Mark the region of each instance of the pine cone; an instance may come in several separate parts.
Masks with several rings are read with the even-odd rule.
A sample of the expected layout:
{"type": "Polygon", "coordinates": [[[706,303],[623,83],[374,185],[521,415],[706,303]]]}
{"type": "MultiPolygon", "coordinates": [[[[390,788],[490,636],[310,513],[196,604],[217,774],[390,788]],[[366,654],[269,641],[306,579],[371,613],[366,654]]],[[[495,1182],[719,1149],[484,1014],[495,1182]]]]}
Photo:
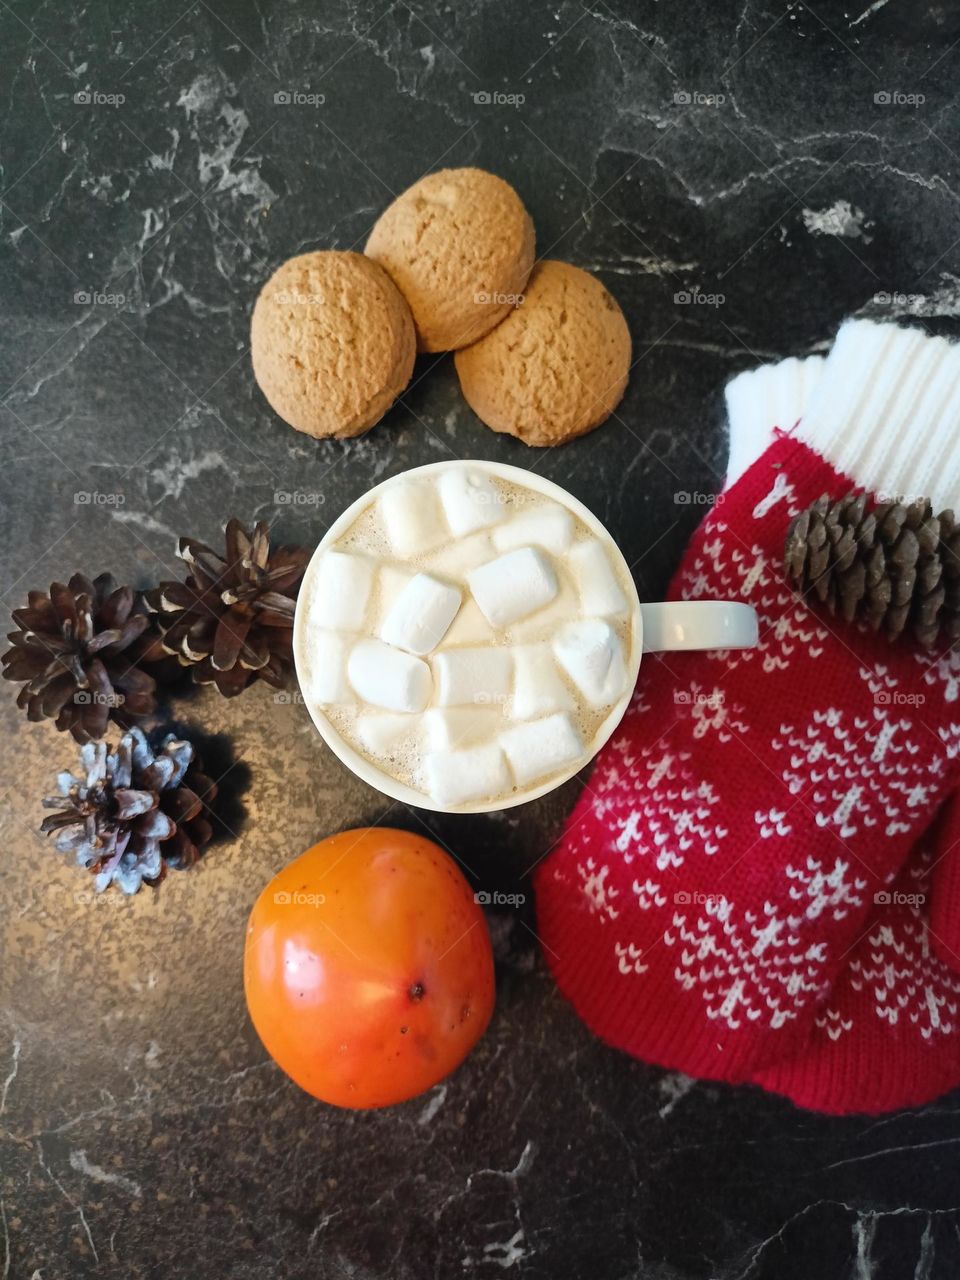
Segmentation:
{"type": "Polygon", "coordinates": [[[79,744],[102,738],[110,718],[125,728],[137,717],[154,711],[156,680],[139,667],[164,656],[141,594],[126,586],[118,587],[110,574],[101,574],[93,582],[77,572],[66,584],[52,583],[49,594],[29,591],[27,607],[13,610],[13,620],[20,629],[7,635],[13,647],[2,656],[3,678],[24,683],[17,697],[17,706],[26,709],[29,721],[56,717],[56,729],[69,731],[79,744]]]}
{"type": "Polygon", "coordinates": [[[226,558],[222,558],[206,545],[189,538],[179,539],[178,554],[192,569],[184,583],[164,582],[146,597],[149,607],[158,612],[165,650],[176,655],[182,665],[192,667],[194,681],[215,684],[223,696],[235,696],[257,678],[281,688],[292,664],[292,630],[296,596],[308,557],[306,549],[283,546],[270,552],[268,527],[262,521],[248,534],[235,517],[225,526],[226,558]]]}
{"type": "Polygon", "coordinates": [[[960,531],[951,510],[936,516],[926,499],[912,503],[888,502],[869,507],[866,493],[851,493],[834,502],[825,494],[790,523],[785,544],[785,567],[788,580],[805,595],[811,594],[831,612],[849,622],[858,620],[894,639],[908,629],[926,648],[935,645],[941,635],[950,642],[960,637],[960,531]]]}
{"type": "Polygon", "coordinates": [[[55,846],[62,852],[75,852],[77,863],[95,874],[98,893],[114,882],[126,894],[136,893],[144,881],[156,885],[168,866],[179,870],[194,864],[213,833],[202,809],[216,797],[217,786],[201,772],[201,763],[191,743],[168,735],[159,751],[154,752],[140,728],[133,728],[123,736],[114,752],[103,742],[85,744],[79,752],[84,776],[76,777],[66,771],[58,776],[60,795],[43,799],[44,807],[59,810],[42,821],[41,833],[59,832],[55,846]]]}

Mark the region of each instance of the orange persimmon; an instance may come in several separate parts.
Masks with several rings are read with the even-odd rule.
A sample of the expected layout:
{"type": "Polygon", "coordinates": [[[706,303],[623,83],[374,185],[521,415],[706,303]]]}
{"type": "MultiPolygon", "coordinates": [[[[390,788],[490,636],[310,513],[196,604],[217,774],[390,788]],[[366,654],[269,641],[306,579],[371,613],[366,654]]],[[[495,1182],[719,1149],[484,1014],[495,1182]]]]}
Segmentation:
{"type": "Polygon", "coordinates": [[[249,916],[243,978],[248,1006],[257,1033],[275,1062],[302,1088],[328,1103],[351,1108],[381,1107],[408,1099],[434,1086],[462,1062],[487,1027],[494,1004],[493,959],[486,922],[470,887],[453,860],[433,841],[396,829],[364,828],[340,833],[321,841],[281,870],[262,892],[249,916]]]}

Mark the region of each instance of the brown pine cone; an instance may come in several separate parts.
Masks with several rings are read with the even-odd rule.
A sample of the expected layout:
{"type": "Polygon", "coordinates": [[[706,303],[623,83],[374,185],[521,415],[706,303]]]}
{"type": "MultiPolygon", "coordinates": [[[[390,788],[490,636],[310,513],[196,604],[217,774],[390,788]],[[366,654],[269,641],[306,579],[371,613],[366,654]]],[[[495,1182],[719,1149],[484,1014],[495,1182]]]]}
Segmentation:
{"type": "Polygon", "coordinates": [[[204,544],[189,538],[180,538],[178,554],[192,570],[184,582],[165,582],[145,597],[150,608],[156,610],[166,652],[175,654],[182,666],[191,667],[196,683],[214,683],[224,696],[235,696],[257,678],[281,688],[292,666],[292,627],[297,593],[309,555],[304,548],[280,547],[270,551],[268,525],[259,522],[249,534],[235,517],[228,522],[225,532],[226,554],[223,558],[204,544]]]}
{"type": "Polygon", "coordinates": [[[851,493],[834,502],[826,494],[797,516],[789,526],[785,547],[785,567],[788,580],[800,591],[813,597],[845,621],[863,620],[872,630],[882,630],[893,640],[908,630],[924,645],[931,648],[941,638],[950,642],[960,637],[960,530],[950,510],[935,516],[928,501],[881,503],[871,507],[866,493],[851,493]]]}
{"type": "Polygon", "coordinates": [[[7,635],[13,646],[2,656],[3,678],[24,683],[16,700],[32,722],[55,717],[57,730],[68,730],[79,744],[102,738],[110,719],[124,727],[154,710],[156,680],[139,666],[164,657],[142,595],[127,586],[118,587],[110,574],[102,574],[92,581],[77,572],[66,585],[53,582],[48,593],[29,591],[27,607],[12,611],[18,630],[7,635]]]}

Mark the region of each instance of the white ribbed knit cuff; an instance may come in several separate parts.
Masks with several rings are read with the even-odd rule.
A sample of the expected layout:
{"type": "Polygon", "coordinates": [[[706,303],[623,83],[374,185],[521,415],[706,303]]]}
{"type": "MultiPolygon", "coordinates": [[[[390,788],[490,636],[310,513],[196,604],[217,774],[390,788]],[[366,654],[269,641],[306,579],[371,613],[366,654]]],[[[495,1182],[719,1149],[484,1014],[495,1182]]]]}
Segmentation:
{"type": "Polygon", "coordinates": [[[869,491],[887,496],[928,497],[936,510],[960,506],[960,345],[929,336],[920,330],[859,320],[843,324],[824,366],[823,375],[795,433],[834,466],[869,491]]]}
{"type": "Polygon", "coordinates": [[[805,411],[821,379],[825,363],[824,357],[816,356],[803,359],[791,358],[741,373],[727,384],[725,394],[730,434],[729,456],[725,487],[729,487],[758,459],[773,440],[775,427],[788,431],[792,429],[805,411]]]}

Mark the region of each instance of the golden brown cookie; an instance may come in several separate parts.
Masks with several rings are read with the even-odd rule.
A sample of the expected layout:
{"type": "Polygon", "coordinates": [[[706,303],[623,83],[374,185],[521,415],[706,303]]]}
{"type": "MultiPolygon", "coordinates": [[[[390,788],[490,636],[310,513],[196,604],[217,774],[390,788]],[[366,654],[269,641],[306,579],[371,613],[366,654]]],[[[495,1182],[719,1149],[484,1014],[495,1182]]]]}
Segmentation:
{"type": "Polygon", "coordinates": [[[625,318],[616,300],[597,279],[573,265],[548,259],[533,268],[523,302],[496,328],[475,344],[456,353],[455,364],[464,397],[483,422],[495,431],[513,434],[530,446],[558,445],[598,427],[614,410],[626,388],[631,359],[631,339],[625,318]]]}
{"type": "Polygon", "coordinates": [[[354,252],[325,251],[304,254],[285,261],[265,284],[255,304],[251,322],[251,351],[255,378],[272,408],[291,426],[315,437],[353,437],[367,430],[380,419],[409,382],[415,359],[415,333],[409,307],[385,271],[369,258],[354,252]]]}
{"type": "Polygon", "coordinates": [[[513,308],[525,285],[534,262],[535,235],[532,221],[514,188],[495,175],[476,168],[446,169],[425,176],[397,198],[380,217],[370,235],[364,252],[384,266],[409,303],[415,321],[419,350],[431,352],[459,349],[481,338],[513,308]]]}

